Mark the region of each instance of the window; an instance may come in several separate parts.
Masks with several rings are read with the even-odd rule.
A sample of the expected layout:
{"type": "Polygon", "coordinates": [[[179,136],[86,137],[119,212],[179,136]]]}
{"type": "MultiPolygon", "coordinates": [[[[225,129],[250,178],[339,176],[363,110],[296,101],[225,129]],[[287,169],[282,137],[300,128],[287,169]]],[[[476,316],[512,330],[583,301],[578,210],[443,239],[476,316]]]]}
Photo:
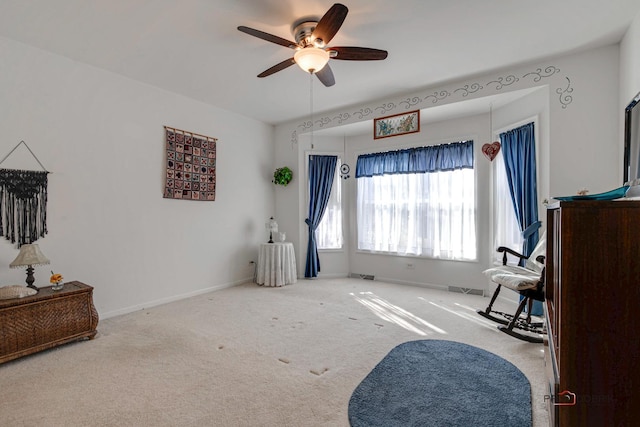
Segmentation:
{"type": "Polygon", "coordinates": [[[327,207],[320,223],[316,230],[316,240],[318,249],[341,249],[343,245],[342,214],[341,189],[341,180],[340,173],[341,161],[338,157],[330,198],[328,202],[327,207]]]}
{"type": "Polygon", "coordinates": [[[473,168],[473,141],[465,142],[360,156],[356,167],[357,187],[357,249],[362,250],[456,260],[476,260],[476,239],[475,176],[473,168]]]}
{"type": "MultiPolygon", "coordinates": [[[[537,243],[540,233],[538,227],[542,224],[538,221],[536,141],[535,134],[536,125],[533,121],[510,129],[500,133],[501,150],[496,158],[495,168],[494,199],[494,247],[505,246],[518,252],[527,255],[537,243]]],[[[494,260],[501,263],[501,257],[494,253],[494,260]]],[[[519,259],[512,256],[510,261],[518,263],[519,259]]]]}
{"type": "MultiPolygon", "coordinates": [[[[494,163],[494,196],[494,247],[505,246],[510,248],[519,253],[522,253],[523,240],[512,202],[506,173],[502,151],[500,151],[496,157],[494,163]]],[[[494,262],[502,264],[502,254],[494,250],[494,262]]],[[[510,255],[509,254],[510,262],[517,264],[520,260],[510,255]]]]}

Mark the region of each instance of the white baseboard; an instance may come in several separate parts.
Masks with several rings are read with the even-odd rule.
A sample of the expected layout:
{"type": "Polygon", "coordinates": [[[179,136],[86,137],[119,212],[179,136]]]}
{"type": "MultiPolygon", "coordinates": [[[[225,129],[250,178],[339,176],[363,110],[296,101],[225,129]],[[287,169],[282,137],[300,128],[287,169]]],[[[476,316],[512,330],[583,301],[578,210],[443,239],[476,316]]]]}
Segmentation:
{"type": "Polygon", "coordinates": [[[376,276],[375,280],[385,282],[398,284],[411,286],[422,287],[426,288],[435,289],[447,291],[449,286],[428,283],[409,281],[400,280],[391,278],[383,277],[376,276]]]}
{"type": "Polygon", "coordinates": [[[116,310],[111,311],[104,313],[99,313],[99,318],[102,320],[146,309],[180,300],[199,295],[205,294],[211,292],[228,288],[253,281],[253,276],[237,281],[216,285],[210,287],[168,297],[142,303],[116,310]]]}

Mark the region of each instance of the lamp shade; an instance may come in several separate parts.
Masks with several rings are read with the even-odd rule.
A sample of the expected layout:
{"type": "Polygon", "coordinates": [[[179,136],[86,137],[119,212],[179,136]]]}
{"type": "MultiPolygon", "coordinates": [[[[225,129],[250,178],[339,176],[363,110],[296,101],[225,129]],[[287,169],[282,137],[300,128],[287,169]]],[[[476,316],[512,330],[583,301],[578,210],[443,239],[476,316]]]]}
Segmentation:
{"type": "Polygon", "coordinates": [[[10,265],[11,268],[17,268],[25,266],[40,265],[45,265],[50,264],[50,260],[45,257],[40,250],[39,246],[36,244],[25,244],[20,247],[19,253],[14,261],[10,265]]]}
{"type": "Polygon", "coordinates": [[[273,217],[271,217],[269,221],[265,224],[267,230],[271,232],[277,232],[278,230],[278,225],[277,223],[273,217]]]}
{"type": "Polygon", "coordinates": [[[329,53],[323,49],[312,47],[306,47],[295,52],[294,59],[300,68],[309,73],[315,73],[321,70],[327,63],[330,57],[329,53]]]}

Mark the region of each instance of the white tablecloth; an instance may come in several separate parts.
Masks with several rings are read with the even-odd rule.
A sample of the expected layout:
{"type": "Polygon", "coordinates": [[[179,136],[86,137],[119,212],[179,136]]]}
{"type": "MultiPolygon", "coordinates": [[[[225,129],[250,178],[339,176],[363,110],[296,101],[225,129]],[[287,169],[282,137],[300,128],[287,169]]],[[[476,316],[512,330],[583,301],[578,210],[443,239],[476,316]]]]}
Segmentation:
{"type": "Polygon", "coordinates": [[[296,262],[293,244],[289,242],[276,242],[274,243],[264,243],[260,245],[256,279],[257,284],[267,286],[282,286],[297,282],[296,262]]]}

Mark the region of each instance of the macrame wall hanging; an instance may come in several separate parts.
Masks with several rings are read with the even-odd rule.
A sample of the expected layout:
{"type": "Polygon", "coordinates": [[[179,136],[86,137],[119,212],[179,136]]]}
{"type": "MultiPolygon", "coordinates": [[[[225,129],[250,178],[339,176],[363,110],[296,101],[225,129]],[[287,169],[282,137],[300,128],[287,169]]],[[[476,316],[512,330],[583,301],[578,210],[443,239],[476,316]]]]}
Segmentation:
{"type": "Polygon", "coordinates": [[[0,235],[20,247],[24,244],[32,243],[47,234],[47,198],[48,172],[32,151],[24,141],[20,141],[0,162],[1,164],[23,143],[44,171],[5,169],[0,169],[0,235]]]}

